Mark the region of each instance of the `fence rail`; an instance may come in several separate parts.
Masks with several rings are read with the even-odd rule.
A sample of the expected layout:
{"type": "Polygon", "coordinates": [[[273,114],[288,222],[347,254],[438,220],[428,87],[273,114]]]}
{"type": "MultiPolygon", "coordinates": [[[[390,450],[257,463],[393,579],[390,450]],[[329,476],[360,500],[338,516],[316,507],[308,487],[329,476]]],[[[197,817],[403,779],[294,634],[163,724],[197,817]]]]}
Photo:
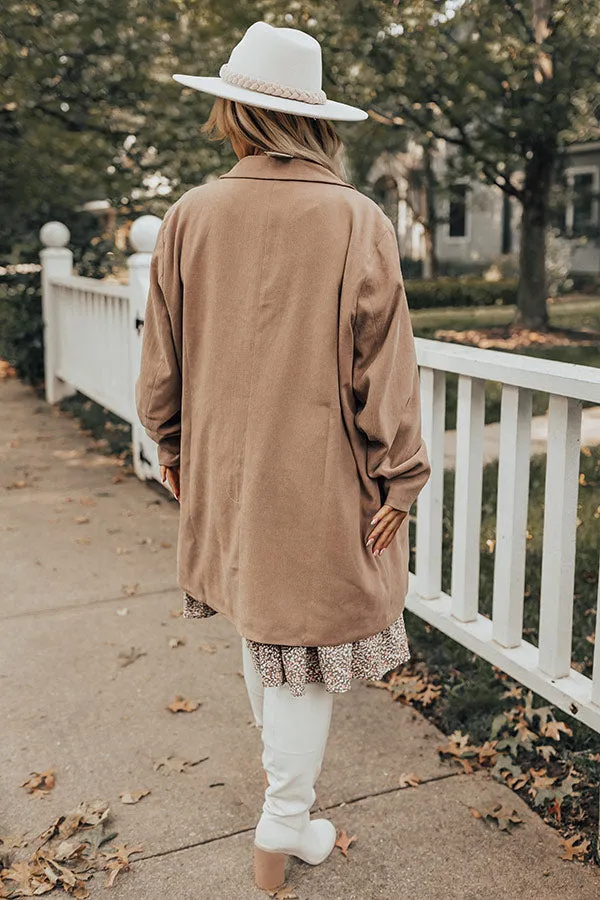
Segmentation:
{"type": "MultiPolygon", "coordinates": [[[[600,732],[600,615],[598,620],[592,679],[579,673],[571,664],[581,418],[583,402],[600,404],[600,370],[586,367],[416,338],[421,387],[423,432],[432,465],[431,477],[417,501],[415,573],[411,573],[406,608],[592,728],[600,732]],[[549,394],[539,639],[539,647],[523,639],[523,620],[529,484],[532,396],[535,390],[549,394]],[[502,383],[494,577],[491,617],[480,613],[479,572],[486,381],[502,383]],[[450,593],[442,592],[445,413],[447,374],[458,376],[458,397],[451,578],[450,593]]],[[[139,364],[150,260],[160,220],[145,216],[133,225],[131,240],[137,252],[129,259],[129,285],[115,285],[73,275],[68,230],[59,223],[50,223],[42,229],[43,294],[47,399],[52,403],[78,388],[132,424],[135,472],[142,478],[159,477],[155,446],[140,428],[135,411],[134,386],[139,364]]]]}
{"type": "Polygon", "coordinates": [[[411,575],[406,608],[574,716],[600,732],[600,657],[596,648],[592,678],[583,675],[571,666],[582,401],[600,404],[600,369],[416,338],[416,345],[420,371],[423,430],[433,471],[417,502],[415,573],[411,575]],[[539,647],[523,639],[523,629],[532,403],[532,390],[549,394],[540,605],[539,647]],[[488,379],[502,383],[493,592],[491,618],[480,613],[479,583],[485,398],[485,384],[488,379]],[[458,393],[451,580],[450,593],[442,592],[444,428],[447,372],[458,376],[458,393]]]}

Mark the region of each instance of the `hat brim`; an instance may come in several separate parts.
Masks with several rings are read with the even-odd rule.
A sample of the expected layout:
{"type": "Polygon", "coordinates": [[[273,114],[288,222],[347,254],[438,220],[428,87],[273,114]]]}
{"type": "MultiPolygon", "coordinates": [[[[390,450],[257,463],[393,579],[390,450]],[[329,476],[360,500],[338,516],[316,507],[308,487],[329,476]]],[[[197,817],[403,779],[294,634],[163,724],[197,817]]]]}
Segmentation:
{"type": "Polygon", "coordinates": [[[230,84],[219,77],[176,74],[172,78],[182,85],[196,90],[262,108],[314,118],[320,118],[341,121],[360,121],[368,118],[368,112],[357,107],[328,99],[324,104],[313,104],[262,93],[230,84]]]}

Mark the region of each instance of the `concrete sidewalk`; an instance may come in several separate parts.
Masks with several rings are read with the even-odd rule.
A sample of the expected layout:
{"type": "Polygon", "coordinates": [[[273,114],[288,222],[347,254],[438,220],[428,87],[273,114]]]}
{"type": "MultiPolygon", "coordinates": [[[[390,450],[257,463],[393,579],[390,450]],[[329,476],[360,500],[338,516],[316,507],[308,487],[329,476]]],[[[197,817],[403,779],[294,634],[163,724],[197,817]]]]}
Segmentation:
{"type": "MultiPolygon", "coordinates": [[[[1,543],[0,666],[0,829],[34,838],[56,818],[88,799],[109,801],[120,843],[144,846],[129,872],[119,875],[112,890],[104,887],[104,874],[89,882],[92,899],[105,896],[120,900],[244,900],[267,896],[253,889],[251,868],[252,834],[263,798],[259,735],[253,725],[242,674],[240,637],[221,615],[204,621],[186,621],[169,614],[182,603],[175,581],[175,553],[178,506],[160,489],[120,475],[116,463],[97,454],[74,420],[48,407],[28,388],[11,379],[0,383],[0,408],[2,416],[0,538],[1,543]],[[32,771],[56,770],[56,787],[44,798],[28,795],[21,785],[32,771]],[[154,763],[169,755],[199,763],[182,773],[163,774],[154,763]],[[196,712],[172,714],[165,708],[178,694],[201,702],[196,712]],[[152,792],[135,805],[122,805],[119,794],[144,789],[152,792]],[[144,654],[127,666],[120,665],[132,647],[144,654]],[[169,642],[174,636],[186,642],[174,649],[169,642]]],[[[338,827],[358,836],[345,859],[338,848],[324,865],[314,868],[293,860],[287,876],[300,900],[395,900],[406,895],[421,900],[596,899],[600,886],[596,871],[559,859],[559,837],[508,789],[482,774],[467,776],[439,758],[435,748],[446,738],[413,710],[392,701],[387,693],[356,682],[350,692],[335,698],[332,730],[318,791],[318,804],[338,827]],[[511,805],[525,821],[512,835],[487,827],[468,812],[495,802],[511,805]],[[416,773],[423,781],[417,788],[398,788],[401,773],[416,773]]]]}

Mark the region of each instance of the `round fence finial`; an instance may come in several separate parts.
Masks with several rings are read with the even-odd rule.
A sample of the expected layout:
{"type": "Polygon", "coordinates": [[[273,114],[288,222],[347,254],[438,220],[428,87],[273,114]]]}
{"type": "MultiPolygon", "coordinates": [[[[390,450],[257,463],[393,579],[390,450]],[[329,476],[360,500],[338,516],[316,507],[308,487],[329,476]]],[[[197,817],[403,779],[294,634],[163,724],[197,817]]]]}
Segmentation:
{"type": "Polygon", "coordinates": [[[52,248],[61,248],[66,247],[70,239],[70,232],[67,226],[61,222],[57,221],[50,221],[43,225],[39,233],[40,240],[45,247],[52,248]]]}
{"type": "Polygon", "coordinates": [[[159,217],[152,215],[143,215],[134,221],[131,227],[129,237],[131,243],[135,251],[140,252],[152,253],[154,249],[159,230],[163,221],[159,217]]]}

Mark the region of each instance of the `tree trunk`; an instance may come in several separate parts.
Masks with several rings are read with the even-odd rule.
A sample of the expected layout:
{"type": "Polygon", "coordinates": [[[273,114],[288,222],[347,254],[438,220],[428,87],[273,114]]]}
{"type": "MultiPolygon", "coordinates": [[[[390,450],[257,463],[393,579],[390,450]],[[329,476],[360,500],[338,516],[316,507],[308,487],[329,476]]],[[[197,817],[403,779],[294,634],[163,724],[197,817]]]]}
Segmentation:
{"type": "Polygon", "coordinates": [[[530,328],[546,329],[548,323],[546,273],[546,231],[548,219],[549,196],[554,166],[554,156],[549,147],[536,154],[526,163],[521,225],[519,266],[519,282],[517,296],[517,311],[516,322],[530,328]]]}
{"type": "Polygon", "coordinates": [[[423,279],[433,279],[437,278],[439,271],[437,251],[437,227],[436,194],[437,183],[433,168],[432,149],[430,145],[424,145],[424,180],[422,198],[423,213],[421,218],[424,230],[425,256],[423,262],[423,279]]]}

